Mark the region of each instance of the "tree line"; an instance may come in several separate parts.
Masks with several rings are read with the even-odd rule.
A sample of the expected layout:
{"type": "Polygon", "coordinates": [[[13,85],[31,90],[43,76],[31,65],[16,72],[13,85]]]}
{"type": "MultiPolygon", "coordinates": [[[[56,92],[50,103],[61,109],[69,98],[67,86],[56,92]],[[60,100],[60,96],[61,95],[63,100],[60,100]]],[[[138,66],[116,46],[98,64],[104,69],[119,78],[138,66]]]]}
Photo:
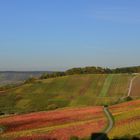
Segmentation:
{"type": "Polygon", "coordinates": [[[113,69],[107,68],[97,67],[91,66],[93,67],[76,68],[73,68],[65,71],[63,72],[59,72],[45,73],[39,78],[42,79],[46,79],[51,78],[64,76],[68,75],[81,74],[112,74],[127,73],[140,73],[140,66],[130,67],[119,68],[113,69]]]}
{"type": "Polygon", "coordinates": [[[97,67],[92,66],[92,67],[77,68],[73,68],[65,71],[63,72],[58,72],[46,73],[42,74],[39,78],[31,77],[27,79],[27,80],[23,82],[25,83],[17,84],[12,84],[1,86],[0,87],[0,92],[3,91],[13,88],[20,86],[23,84],[33,83],[40,79],[45,79],[58,77],[70,75],[79,74],[112,74],[127,73],[140,73],[140,66],[130,67],[121,68],[111,69],[107,68],[97,67]]]}

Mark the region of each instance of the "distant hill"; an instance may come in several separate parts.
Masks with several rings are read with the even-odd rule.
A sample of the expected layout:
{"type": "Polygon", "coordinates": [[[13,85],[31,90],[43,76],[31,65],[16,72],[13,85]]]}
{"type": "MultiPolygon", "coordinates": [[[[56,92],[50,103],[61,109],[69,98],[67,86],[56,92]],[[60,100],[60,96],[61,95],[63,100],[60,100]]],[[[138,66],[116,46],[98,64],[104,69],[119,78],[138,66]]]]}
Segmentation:
{"type": "MultiPolygon", "coordinates": [[[[46,72],[47,71],[0,71],[0,85],[13,84],[17,83],[21,83],[22,82],[30,77],[38,77],[42,75],[44,73],[46,73],[46,72]]],[[[47,73],[51,73],[52,72],[48,72],[47,73]]]]}
{"type": "Polygon", "coordinates": [[[58,71],[54,72],[48,71],[0,71],[0,86],[2,85],[11,84],[20,83],[27,79],[31,77],[35,77],[36,78],[41,77],[41,79],[45,79],[59,77],[68,75],[83,74],[113,74],[130,73],[140,73],[140,66],[126,67],[118,68],[114,69],[106,68],[91,66],[86,66],[88,67],[79,68],[75,68],[69,69],[65,71],[62,72],[58,71]]]}

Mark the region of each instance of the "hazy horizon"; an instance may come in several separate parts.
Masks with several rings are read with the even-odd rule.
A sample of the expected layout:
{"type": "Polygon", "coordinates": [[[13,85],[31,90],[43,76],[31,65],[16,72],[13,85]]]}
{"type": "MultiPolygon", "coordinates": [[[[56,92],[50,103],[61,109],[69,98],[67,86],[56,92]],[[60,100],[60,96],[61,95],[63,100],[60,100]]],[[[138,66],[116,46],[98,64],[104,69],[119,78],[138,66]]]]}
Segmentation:
{"type": "Polygon", "coordinates": [[[47,69],[43,70],[39,69],[38,70],[34,69],[36,70],[31,69],[33,70],[21,69],[6,70],[0,70],[0,72],[53,72],[57,71],[55,72],[60,71],[65,71],[73,68],[77,68],[92,67],[99,67],[112,69],[121,68],[137,67],[140,67],[140,65],[135,65],[131,66],[133,65],[129,66],[124,66],[120,67],[122,66],[118,67],[109,67],[105,66],[107,67],[102,66],[90,65],[87,65],[83,66],[79,66],[66,68],[62,69],[64,68],[56,69],[47,69]]]}
{"type": "Polygon", "coordinates": [[[139,10],[140,0],[119,0],[115,1],[109,0],[72,0],[68,1],[64,0],[55,0],[51,1],[47,0],[26,0],[22,1],[14,0],[5,0],[0,2],[0,71],[49,71],[64,70],[75,67],[94,66],[108,67],[113,68],[120,67],[135,66],[140,65],[140,27],[140,8],[139,10]]]}

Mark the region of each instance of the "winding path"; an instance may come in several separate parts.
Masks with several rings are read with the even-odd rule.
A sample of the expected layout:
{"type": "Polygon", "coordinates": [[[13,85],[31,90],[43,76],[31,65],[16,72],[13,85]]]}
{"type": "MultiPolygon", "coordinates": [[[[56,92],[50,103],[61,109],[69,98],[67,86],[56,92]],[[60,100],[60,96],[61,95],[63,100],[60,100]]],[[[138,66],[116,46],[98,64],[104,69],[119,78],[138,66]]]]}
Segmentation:
{"type": "Polygon", "coordinates": [[[108,120],[108,125],[106,129],[104,130],[103,134],[102,134],[95,139],[96,140],[102,140],[106,139],[107,134],[108,134],[113,127],[114,125],[114,121],[112,115],[109,111],[108,107],[104,107],[104,111],[108,120]]]}
{"type": "Polygon", "coordinates": [[[131,79],[128,92],[127,97],[129,97],[131,93],[133,84],[133,81],[138,77],[136,76],[135,76],[131,79]]]}
{"type": "MultiPolygon", "coordinates": [[[[109,110],[108,107],[104,107],[104,111],[106,115],[106,116],[108,119],[108,126],[102,134],[98,136],[95,140],[102,140],[106,139],[107,134],[108,134],[113,127],[114,125],[114,121],[112,115],[109,110]]],[[[131,96],[131,93],[134,80],[139,76],[137,75],[135,75],[131,80],[129,86],[127,95],[121,98],[123,99],[131,96]]]]}
{"type": "Polygon", "coordinates": [[[107,134],[113,127],[114,125],[114,121],[112,115],[109,111],[108,107],[104,107],[104,111],[108,119],[108,126],[104,132],[105,133],[107,134]]]}
{"type": "Polygon", "coordinates": [[[138,75],[134,76],[131,80],[128,88],[128,92],[127,95],[124,96],[120,98],[122,100],[128,97],[130,97],[132,90],[132,88],[134,80],[139,76],[138,75]]]}

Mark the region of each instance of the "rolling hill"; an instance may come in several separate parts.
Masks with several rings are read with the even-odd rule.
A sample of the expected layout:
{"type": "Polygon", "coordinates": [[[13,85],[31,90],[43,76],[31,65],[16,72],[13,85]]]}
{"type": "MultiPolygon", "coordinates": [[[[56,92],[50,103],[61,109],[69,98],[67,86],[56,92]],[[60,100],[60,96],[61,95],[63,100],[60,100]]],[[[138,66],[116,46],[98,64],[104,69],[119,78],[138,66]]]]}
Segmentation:
{"type": "Polygon", "coordinates": [[[111,104],[117,103],[120,98],[127,95],[129,85],[130,81],[133,76],[129,74],[85,74],[81,75],[72,75],[54,78],[52,78],[44,80],[39,80],[33,83],[26,84],[21,86],[14,89],[8,90],[8,91],[4,93],[0,93],[1,98],[0,99],[0,108],[1,112],[8,113],[24,113],[55,109],[60,108],[68,107],[87,106],[111,104]]]}
{"type": "MultiPolygon", "coordinates": [[[[108,137],[111,139],[118,137],[127,137],[140,136],[140,99],[124,103],[120,103],[122,98],[127,98],[130,85],[132,80],[135,76],[131,74],[78,74],[76,75],[70,75],[61,77],[51,78],[44,80],[37,80],[32,83],[27,83],[18,87],[0,93],[0,108],[1,114],[5,114],[0,117],[0,130],[1,132],[0,139],[5,140],[24,140],[53,139],[68,140],[73,136],[77,136],[80,138],[85,138],[89,139],[92,133],[104,132],[110,122],[104,112],[103,105],[110,105],[108,108],[112,115],[114,120],[114,125],[112,129],[108,134],[108,137]],[[46,111],[48,110],[55,110],[53,111],[46,111]]],[[[132,84],[131,94],[130,94],[133,99],[138,99],[140,95],[139,88],[139,81],[140,77],[138,74],[132,84]]]]}

